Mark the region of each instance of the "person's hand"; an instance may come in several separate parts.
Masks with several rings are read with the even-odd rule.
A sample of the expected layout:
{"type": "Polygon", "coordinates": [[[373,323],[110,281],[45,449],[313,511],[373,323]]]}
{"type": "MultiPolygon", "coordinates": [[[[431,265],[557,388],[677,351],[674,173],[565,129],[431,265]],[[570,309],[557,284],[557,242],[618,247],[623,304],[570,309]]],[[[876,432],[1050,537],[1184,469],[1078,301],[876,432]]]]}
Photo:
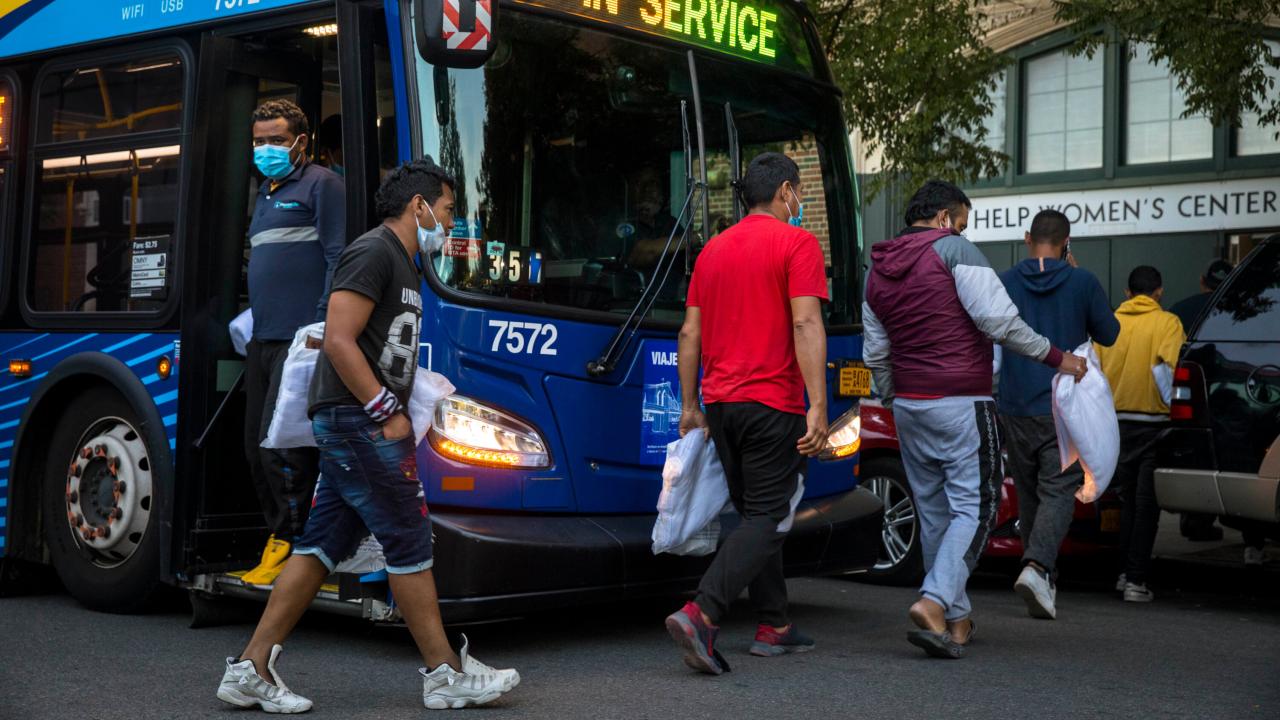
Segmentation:
{"type": "Polygon", "coordinates": [[[697,407],[682,409],[679,425],[679,433],[682,438],[689,432],[700,427],[704,430],[704,440],[709,439],[709,433],[706,419],[704,413],[697,407]]]}
{"type": "Polygon", "coordinates": [[[1086,361],[1080,357],[1070,353],[1064,353],[1062,361],[1057,369],[1059,373],[1072,376],[1077,383],[1081,381],[1088,371],[1088,366],[1086,361]]]}
{"type": "Polygon", "coordinates": [[[403,413],[396,413],[381,426],[383,437],[389,441],[393,441],[400,440],[407,437],[413,433],[413,427],[407,415],[403,413]]]}
{"type": "Polygon", "coordinates": [[[825,446],[828,432],[827,410],[825,406],[816,405],[810,407],[806,414],[806,434],[797,441],[797,449],[801,454],[812,457],[819,455],[825,446]]]}

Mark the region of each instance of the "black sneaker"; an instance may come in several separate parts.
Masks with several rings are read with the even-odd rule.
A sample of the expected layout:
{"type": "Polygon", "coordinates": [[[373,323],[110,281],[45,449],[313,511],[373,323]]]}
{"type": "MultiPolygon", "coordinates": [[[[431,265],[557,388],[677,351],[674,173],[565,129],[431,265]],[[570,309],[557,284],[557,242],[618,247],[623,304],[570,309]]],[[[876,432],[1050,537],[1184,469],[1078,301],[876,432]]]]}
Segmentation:
{"type": "Polygon", "coordinates": [[[799,632],[793,623],[784,633],[779,633],[772,627],[766,624],[759,624],[755,638],[749,652],[754,656],[769,657],[785,654],[811,651],[815,645],[815,640],[799,632]]]}

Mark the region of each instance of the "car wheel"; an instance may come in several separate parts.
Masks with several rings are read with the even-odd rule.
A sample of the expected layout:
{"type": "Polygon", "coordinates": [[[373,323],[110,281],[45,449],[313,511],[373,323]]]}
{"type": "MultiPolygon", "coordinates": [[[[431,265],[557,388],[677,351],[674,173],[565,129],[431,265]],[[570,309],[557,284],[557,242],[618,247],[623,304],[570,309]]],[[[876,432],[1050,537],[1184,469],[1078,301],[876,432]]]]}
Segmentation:
{"type": "Polygon", "coordinates": [[[914,501],[901,460],[896,457],[879,457],[862,464],[860,485],[881,499],[885,509],[877,563],[859,578],[872,582],[890,585],[917,585],[924,576],[919,521],[914,501]]]}
{"type": "Polygon", "coordinates": [[[52,435],[44,478],[43,525],[52,563],[68,592],[86,607],[111,612],[130,612],[141,608],[160,584],[160,544],[155,492],[162,486],[158,474],[165,469],[153,467],[151,451],[132,406],[115,390],[101,386],[87,391],[75,401],[76,408],[58,420],[52,435]]]}

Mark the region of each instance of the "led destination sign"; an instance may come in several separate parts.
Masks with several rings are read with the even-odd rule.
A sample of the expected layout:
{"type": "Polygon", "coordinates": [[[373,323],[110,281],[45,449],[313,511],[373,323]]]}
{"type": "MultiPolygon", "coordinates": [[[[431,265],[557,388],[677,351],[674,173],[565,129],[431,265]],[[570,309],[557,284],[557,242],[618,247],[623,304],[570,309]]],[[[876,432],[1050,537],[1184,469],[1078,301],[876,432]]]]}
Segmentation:
{"type": "Polygon", "coordinates": [[[811,61],[805,46],[805,36],[797,19],[775,3],[762,0],[516,0],[518,4],[532,5],[650,34],[658,35],[748,59],[790,69],[811,72],[811,61]]]}

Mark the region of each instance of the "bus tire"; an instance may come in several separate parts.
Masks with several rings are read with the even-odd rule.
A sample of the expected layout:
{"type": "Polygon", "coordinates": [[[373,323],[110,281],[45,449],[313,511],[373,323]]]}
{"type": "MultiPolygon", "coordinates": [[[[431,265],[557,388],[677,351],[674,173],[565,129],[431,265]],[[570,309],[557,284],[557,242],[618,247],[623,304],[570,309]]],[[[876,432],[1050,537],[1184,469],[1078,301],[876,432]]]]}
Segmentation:
{"type": "Polygon", "coordinates": [[[160,536],[156,493],[168,486],[159,475],[170,471],[151,462],[155,453],[133,407],[118,391],[104,385],[87,389],[73,401],[75,408],[58,419],[51,435],[42,496],[43,528],[52,565],[69,593],[89,609],[126,614],[143,609],[161,583],[160,536]]]}

